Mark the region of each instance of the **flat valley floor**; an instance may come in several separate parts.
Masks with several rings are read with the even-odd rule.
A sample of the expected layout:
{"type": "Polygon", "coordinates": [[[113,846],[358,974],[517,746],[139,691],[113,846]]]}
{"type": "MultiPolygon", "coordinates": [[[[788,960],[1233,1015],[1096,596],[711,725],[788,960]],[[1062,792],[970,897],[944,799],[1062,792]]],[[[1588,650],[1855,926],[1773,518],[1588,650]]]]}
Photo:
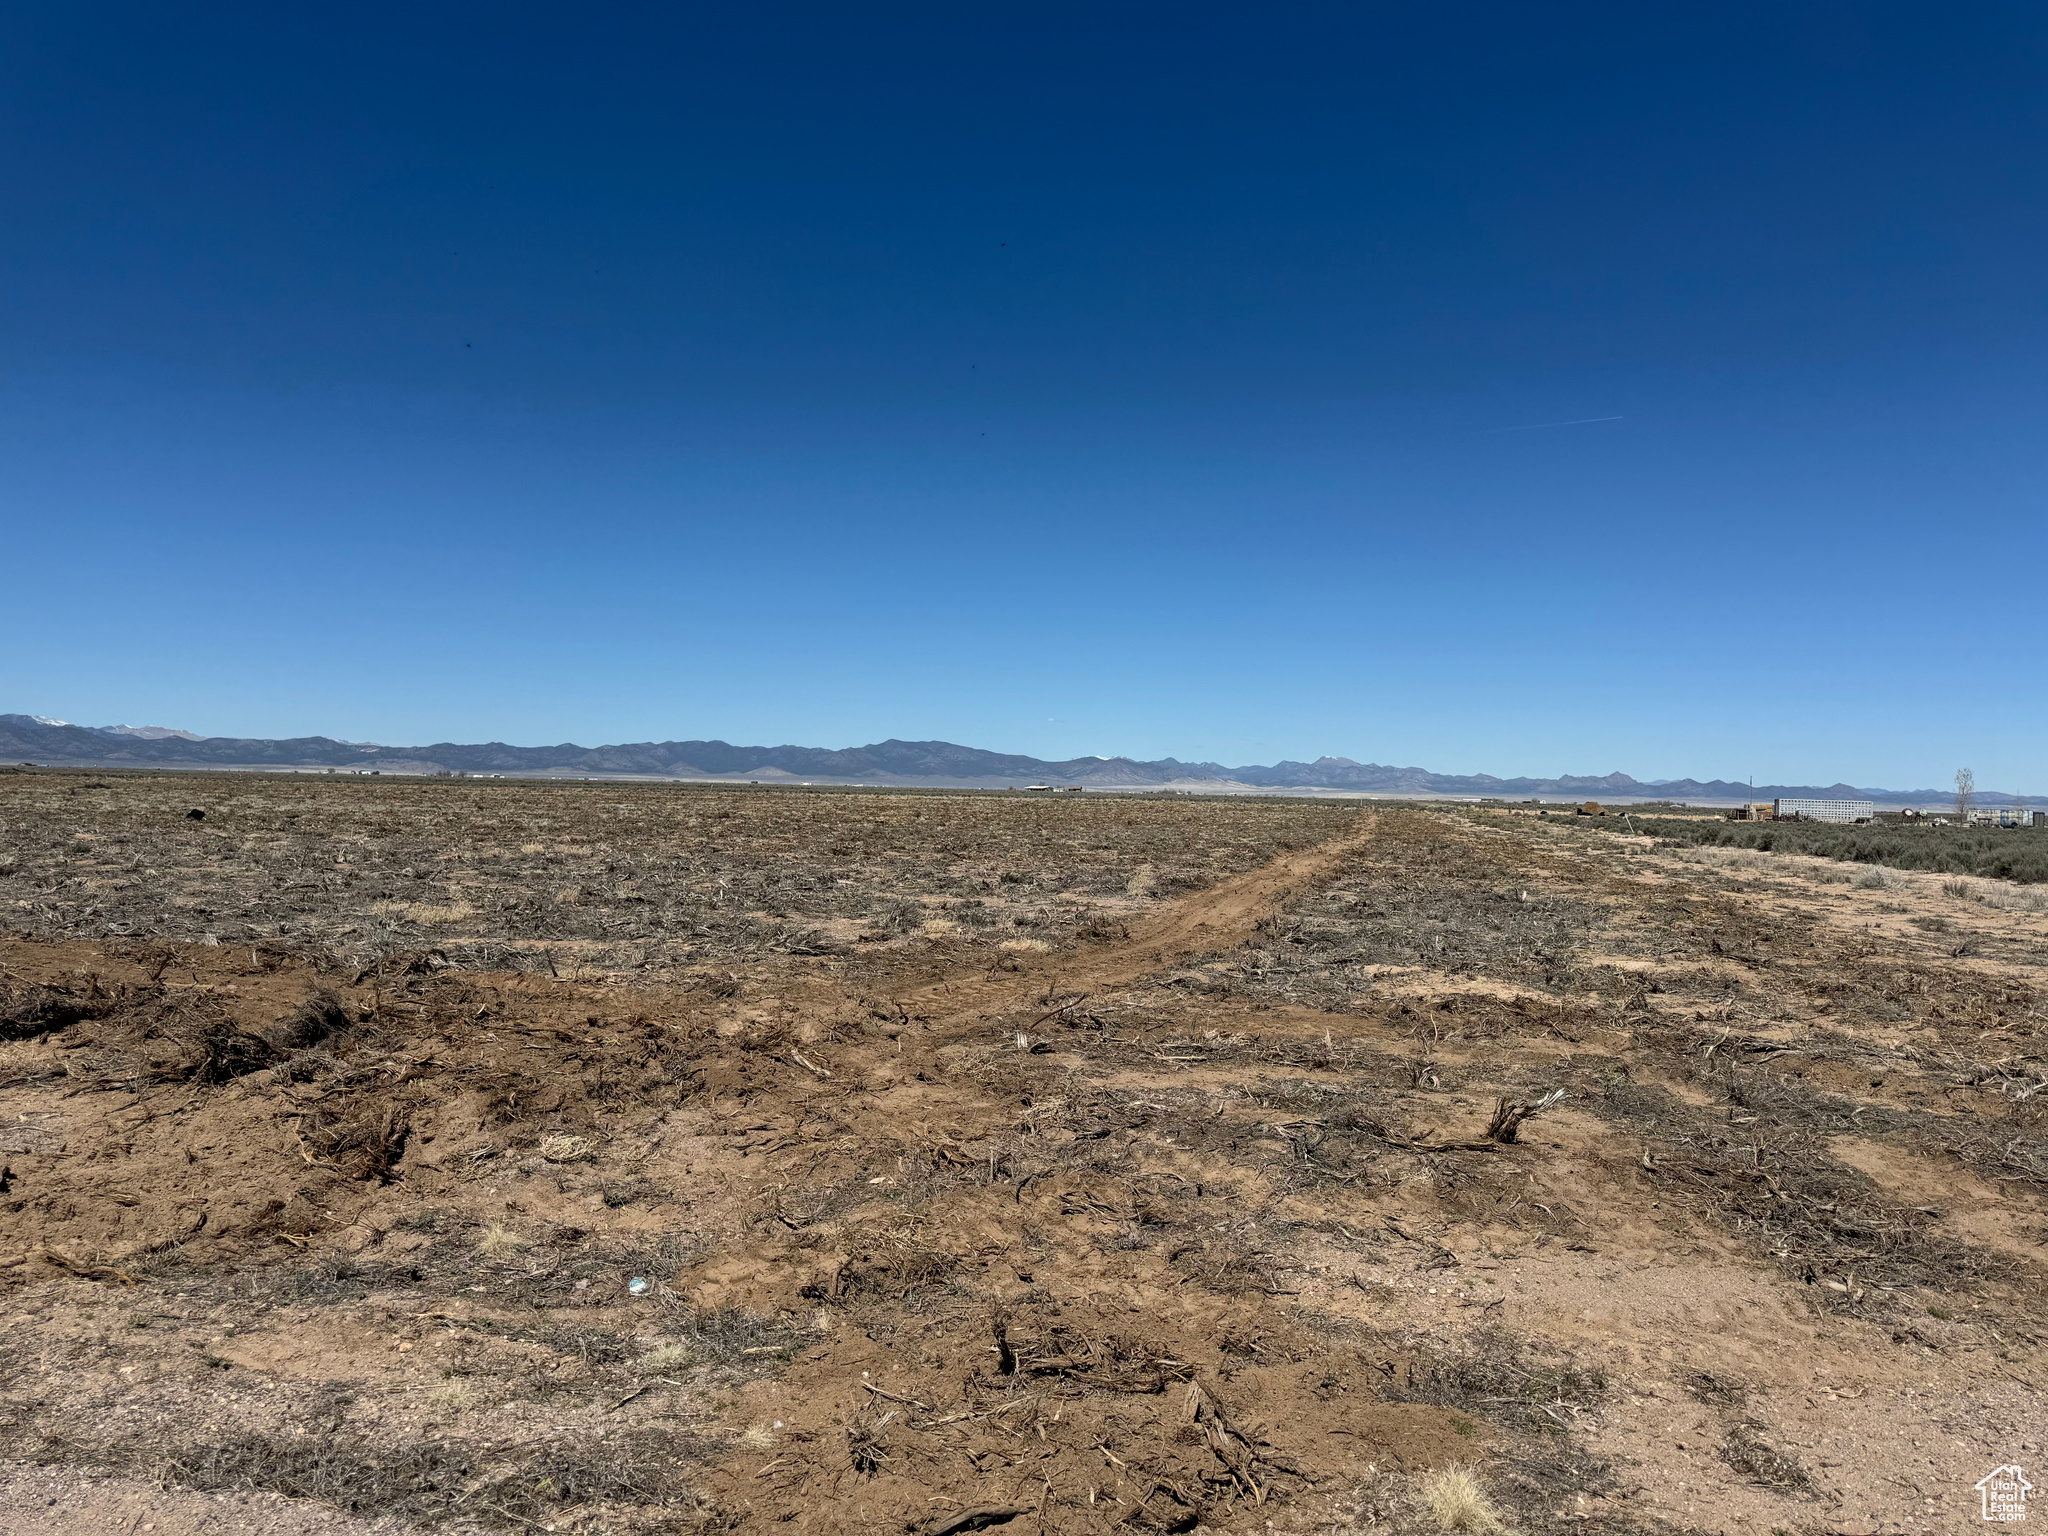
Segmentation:
{"type": "Polygon", "coordinates": [[[453,1532],[1227,1532],[1948,1533],[1981,1528],[1979,1480],[2011,1465],[2048,1488],[2048,913],[2022,888],[1664,844],[1619,827],[1501,810],[1331,802],[47,772],[0,774],[0,1529],[14,1536],[453,1532]]]}

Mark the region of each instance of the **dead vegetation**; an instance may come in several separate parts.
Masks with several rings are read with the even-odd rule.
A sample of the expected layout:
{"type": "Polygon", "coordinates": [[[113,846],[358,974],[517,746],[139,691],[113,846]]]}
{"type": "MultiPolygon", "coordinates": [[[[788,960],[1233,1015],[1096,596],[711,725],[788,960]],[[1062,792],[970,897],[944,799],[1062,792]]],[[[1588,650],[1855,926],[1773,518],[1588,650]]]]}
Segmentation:
{"type": "MultiPolygon", "coordinates": [[[[12,830],[62,803],[66,858],[160,815],[174,839],[264,816],[296,860],[352,818],[389,826],[391,857],[483,867],[483,850],[602,846],[615,874],[687,856],[694,892],[747,889],[745,946],[676,923],[652,950],[523,927],[531,911],[447,888],[433,900],[475,909],[445,931],[341,935],[363,889],[310,886],[279,932],[187,941],[93,933],[41,887],[0,959],[1,1284],[10,1305],[0,1455],[400,1515],[428,1529],[1062,1531],[1688,1531],[1698,1519],[1649,1489],[1693,1483],[1785,1526],[1864,1497],[1841,1456],[1787,1430],[1819,1370],[1862,1373],[1831,1402],[2040,1379],[2044,1024],[2036,976],[1776,901],[1696,883],[1660,855],[1479,813],[1258,803],[1035,803],[969,796],[650,795],[620,821],[612,787],[237,783],[186,824],[193,786],[117,782],[67,798],[54,775],[0,786],[12,830]],[[1649,1403],[1704,1415],[1653,1444],[1632,1436],[1649,1403]],[[1921,1165],[1990,1193],[1937,1201],[1913,1180],[1921,1165]],[[1020,948],[1018,915],[1074,895],[1020,948]]],[[[247,889],[240,863],[185,861],[178,888],[221,910],[247,889]]],[[[9,858],[41,881],[44,824],[9,858]]]]}
{"type": "Polygon", "coordinates": [[[401,1442],[337,1433],[288,1434],[245,1432],[164,1452],[154,1436],[84,1445],[45,1444],[43,1454],[84,1461],[202,1491],[258,1491],[311,1500],[351,1514],[395,1515],[432,1529],[458,1522],[473,1529],[527,1532],[571,1510],[623,1522],[648,1533],[705,1530],[687,1481],[687,1471],[706,1449],[700,1441],[671,1432],[641,1429],[621,1435],[573,1435],[551,1444],[436,1439],[401,1442]]]}
{"type": "Polygon", "coordinates": [[[763,957],[845,958],[863,950],[861,939],[902,940],[936,925],[954,943],[1050,942],[1257,865],[1285,849],[1325,841],[1351,811],[1316,801],[1195,807],[1171,800],[1035,799],[901,792],[764,793],[727,786],[267,778],[227,775],[152,780],[49,774],[14,777],[0,806],[0,912],[11,929],[43,938],[242,945],[354,969],[406,955],[480,968],[654,976],[763,957]]]}

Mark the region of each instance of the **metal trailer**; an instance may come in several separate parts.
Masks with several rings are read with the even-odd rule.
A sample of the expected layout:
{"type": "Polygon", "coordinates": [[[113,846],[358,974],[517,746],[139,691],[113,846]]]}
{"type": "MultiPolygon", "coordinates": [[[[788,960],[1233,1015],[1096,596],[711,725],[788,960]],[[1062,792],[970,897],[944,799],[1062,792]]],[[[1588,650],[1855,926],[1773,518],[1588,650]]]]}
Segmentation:
{"type": "Polygon", "coordinates": [[[2013,828],[2030,828],[2035,824],[2036,812],[2030,808],[2006,806],[1974,808],[1968,814],[1968,825],[2013,828]]]}
{"type": "Polygon", "coordinates": [[[1782,798],[1772,802],[1775,819],[1793,819],[1850,824],[1873,821],[1877,813],[1875,802],[1855,800],[1829,800],[1794,798],[1782,798]]]}

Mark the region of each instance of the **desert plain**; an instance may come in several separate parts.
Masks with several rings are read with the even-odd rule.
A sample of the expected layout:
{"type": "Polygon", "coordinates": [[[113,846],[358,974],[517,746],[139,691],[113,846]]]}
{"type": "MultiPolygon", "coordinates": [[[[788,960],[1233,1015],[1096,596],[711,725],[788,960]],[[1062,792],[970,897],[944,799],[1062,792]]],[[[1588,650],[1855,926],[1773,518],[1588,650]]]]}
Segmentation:
{"type": "Polygon", "coordinates": [[[1837,1536],[1982,1529],[1977,1480],[2009,1464],[2048,1485],[2048,915],[2025,887],[1690,845],[1633,824],[1480,807],[1352,801],[24,771],[0,775],[0,1521],[8,1535],[457,1532],[1321,1533],[1479,1531],[1837,1536]]]}

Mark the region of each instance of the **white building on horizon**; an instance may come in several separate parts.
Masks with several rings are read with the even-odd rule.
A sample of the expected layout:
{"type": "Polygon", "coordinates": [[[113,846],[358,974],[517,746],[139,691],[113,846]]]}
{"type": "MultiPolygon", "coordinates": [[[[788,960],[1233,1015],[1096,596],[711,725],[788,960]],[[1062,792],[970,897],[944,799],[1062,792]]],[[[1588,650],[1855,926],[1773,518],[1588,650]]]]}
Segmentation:
{"type": "Polygon", "coordinates": [[[1793,798],[1781,798],[1773,802],[1774,816],[1778,819],[1795,819],[1850,824],[1874,821],[1878,810],[1874,802],[1859,800],[1832,800],[1793,798]]]}

